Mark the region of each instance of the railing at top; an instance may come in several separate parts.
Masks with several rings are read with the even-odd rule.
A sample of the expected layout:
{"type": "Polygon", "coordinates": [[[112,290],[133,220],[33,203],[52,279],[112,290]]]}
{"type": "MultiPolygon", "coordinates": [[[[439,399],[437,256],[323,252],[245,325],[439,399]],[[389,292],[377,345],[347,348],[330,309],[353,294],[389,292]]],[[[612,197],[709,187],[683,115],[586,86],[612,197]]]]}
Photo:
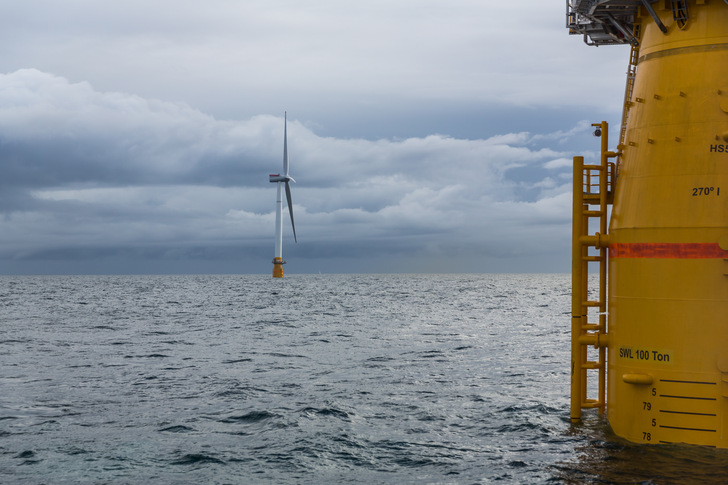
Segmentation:
{"type": "Polygon", "coordinates": [[[634,20],[639,7],[644,3],[640,0],[566,0],[567,27],[571,35],[583,35],[585,43],[589,45],[604,45],[627,44],[636,45],[637,41],[633,35],[634,27],[634,20]]]}

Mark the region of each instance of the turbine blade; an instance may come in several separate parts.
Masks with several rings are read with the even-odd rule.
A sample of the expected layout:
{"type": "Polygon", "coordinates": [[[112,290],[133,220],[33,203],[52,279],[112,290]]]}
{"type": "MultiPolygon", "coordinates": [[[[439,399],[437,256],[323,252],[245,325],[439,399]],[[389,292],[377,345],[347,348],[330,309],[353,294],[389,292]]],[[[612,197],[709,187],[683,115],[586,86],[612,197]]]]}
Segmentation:
{"type": "Polygon", "coordinates": [[[297,242],[295,227],[293,212],[292,207],[292,200],[291,196],[290,185],[288,181],[285,182],[285,187],[289,213],[291,220],[294,238],[294,242],[298,243],[297,242]]]}
{"type": "Polygon", "coordinates": [[[283,167],[283,172],[284,176],[288,176],[289,170],[288,152],[287,147],[287,112],[284,112],[284,144],[283,167]]]}

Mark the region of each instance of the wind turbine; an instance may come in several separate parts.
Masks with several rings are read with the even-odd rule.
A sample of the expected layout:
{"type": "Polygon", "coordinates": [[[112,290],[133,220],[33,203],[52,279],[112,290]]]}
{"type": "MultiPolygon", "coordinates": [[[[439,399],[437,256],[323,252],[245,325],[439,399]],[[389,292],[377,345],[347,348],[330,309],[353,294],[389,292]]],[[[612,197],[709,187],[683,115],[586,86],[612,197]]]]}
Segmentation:
{"type": "Polygon", "coordinates": [[[295,242],[297,243],[293,213],[292,206],[292,201],[289,181],[296,182],[293,178],[289,176],[289,166],[287,144],[287,112],[284,112],[284,139],[283,162],[283,174],[269,174],[269,183],[277,183],[276,229],[275,238],[275,256],[273,260],[273,269],[272,276],[275,278],[283,278],[283,264],[286,264],[282,257],[282,231],[283,227],[282,216],[282,196],[284,184],[293,233],[295,242]]]}

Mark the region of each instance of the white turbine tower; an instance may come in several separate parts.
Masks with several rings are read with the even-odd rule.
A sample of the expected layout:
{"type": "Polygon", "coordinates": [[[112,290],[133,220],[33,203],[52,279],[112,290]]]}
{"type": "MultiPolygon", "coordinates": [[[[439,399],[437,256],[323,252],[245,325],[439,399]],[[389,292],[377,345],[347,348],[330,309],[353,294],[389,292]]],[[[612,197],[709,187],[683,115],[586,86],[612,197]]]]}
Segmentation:
{"type": "Polygon", "coordinates": [[[283,165],[283,174],[271,174],[268,180],[272,183],[277,183],[276,229],[275,240],[275,255],[273,261],[273,272],[272,274],[274,278],[283,278],[283,266],[286,262],[282,259],[282,232],[283,228],[282,215],[282,197],[283,187],[285,184],[285,189],[287,201],[293,232],[295,242],[297,243],[293,213],[292,206],[292,201],[289,181],[296,182],[293,178],[289,176],[289,166],[287,146],[287,111],[284,115],[284,142],[283,165]]]}

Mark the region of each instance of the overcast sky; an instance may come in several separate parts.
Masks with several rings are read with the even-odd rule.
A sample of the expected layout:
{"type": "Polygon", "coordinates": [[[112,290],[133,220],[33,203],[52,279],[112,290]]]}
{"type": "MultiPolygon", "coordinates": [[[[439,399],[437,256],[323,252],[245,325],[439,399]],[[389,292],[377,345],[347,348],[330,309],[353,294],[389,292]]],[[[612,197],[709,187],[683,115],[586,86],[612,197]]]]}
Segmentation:
{"type": "Polygon", "coordinates": [[[283,250],[287,273],[344,272],[568,272],[570,268],[571,159],[576,153],[594,157],[600,141],[591,136],[590,122],[611,121],[616,145],[628,53],[627,48],[594,48],[567,34],[563,1],[525,0],[369,0],[365,2],[344,0],[124,0],[37,0],[5,3],[0,8],[0,273],[270,273],[274,247],[275,186],[267,178],[282,168],[283,114],[287,109],[291,175],[298,244],[294,244],[286,214],[283,250]]]}

